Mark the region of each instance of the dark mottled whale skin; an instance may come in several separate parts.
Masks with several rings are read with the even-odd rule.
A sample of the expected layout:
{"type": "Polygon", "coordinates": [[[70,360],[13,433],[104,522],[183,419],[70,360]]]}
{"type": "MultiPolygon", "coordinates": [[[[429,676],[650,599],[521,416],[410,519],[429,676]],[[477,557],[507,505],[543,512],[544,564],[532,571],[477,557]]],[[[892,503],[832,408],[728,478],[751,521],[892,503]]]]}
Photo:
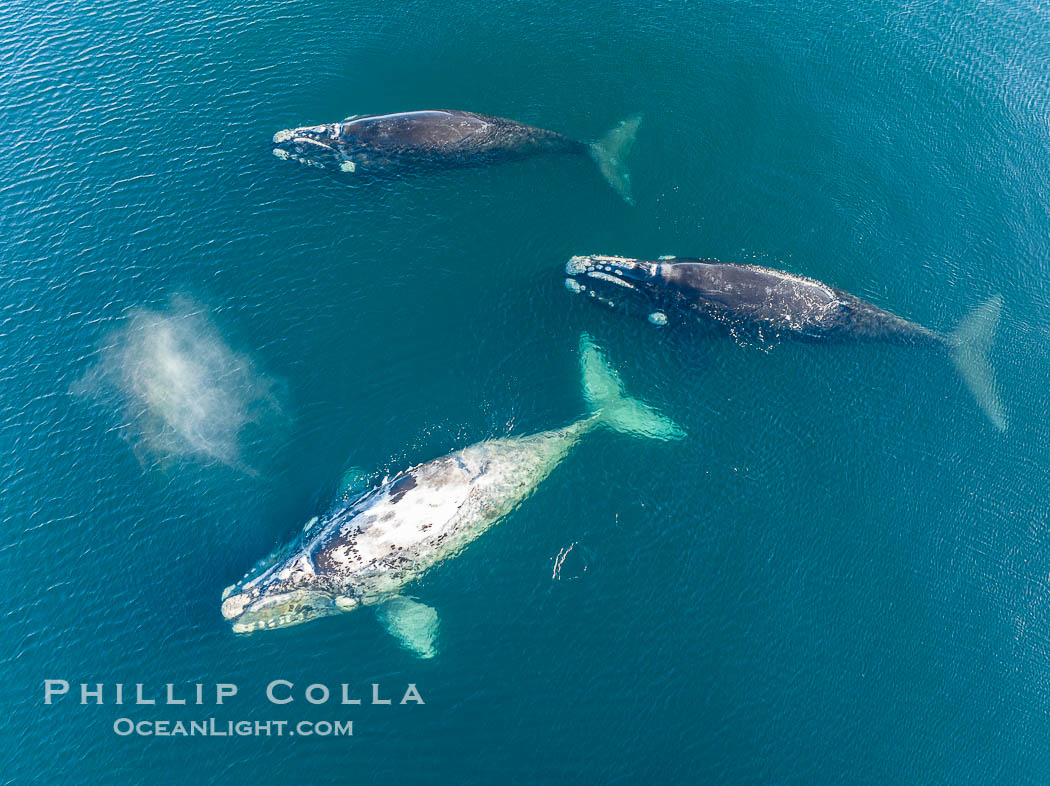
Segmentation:
{"type": "Polygon", "coordinates": [[[598,142],[587,144],[552,131],[527,125],[503,118],[456,110],[423,110],[380,115],[355,116],[338,123],[301,127],[278,132],[273,138],[273,152],[280,158],[295,160],[313,166],[338,169],[343,172],[375,173],[475,166],[511,161],[538,155],[565,154],[590,154],[611,184],[630,203],[629,176],[622,162],[632,144],[640,117],[624,121],[598,142]]]}
{"type": "Polygon", "coordinates": [[[879,307],[848,292],[796,274],[756,265],[674,257],[646,260],[596,255],[572,257],[566,266],[566,285],[574,292],[585,294],[608,306],[647,314],[651,322],[660,326],[682,315],[725,328],[735,335],[745,331],[765,339],[784,337],[809,341],[858,340],[934,345],[947,349],[960,374],[993,424],[1001,430],[1007,425],[988,358],[1003,301],[998,295],[981,304],[950,334],[940,334],[879,307]]]}
{"type": "Polygon", "coordinates": [[[806,277],[758,265],[725,263],[714,260],[675,258],[660,260],[633,260],[611,257],[578,258],[580,271],[574,275],[596,281],[588,273],[603,272],[619,280],[615,285],[611,280],[603,283],[620,287],[624,284],[646,287],[651,294],[654,305],[663,310],[683,311],[735,330],[748,329],[806,340],[873,340],[903,343],[943,343],[942,337],[919,324],[909,321],[845,291],[806,277]]]}
{"type": "Polygon", "coordinates": [[[342,138],[365,153],[371,159],[390,165],[419,166],[429,164],[452,166],[513,160],[541,154],[585,154],[589,149],[587,145],[556,132],[519,123],[507,119],[459,111],[423,111],[356,118],[342,125],[342,138]]]}

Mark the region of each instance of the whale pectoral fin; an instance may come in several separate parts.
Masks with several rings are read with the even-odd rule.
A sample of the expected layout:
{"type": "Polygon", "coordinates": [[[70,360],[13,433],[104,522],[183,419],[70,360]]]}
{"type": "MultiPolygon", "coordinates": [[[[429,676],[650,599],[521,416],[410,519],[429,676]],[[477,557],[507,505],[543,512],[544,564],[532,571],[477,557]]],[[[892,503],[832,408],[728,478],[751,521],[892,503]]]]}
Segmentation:
{"type": "Polygon", "coordinates": [[[314,515],[304,526],[302,532],[302,537],[308,537],[315,528],[319,521],[319,517],[314,515]]]}
{"type": "Polygon", "coordinates": [[[397,639],[401,646],[421,659],[433,658],[437,653],[437,635],[439,624],[439,618],[435,609],[412,599],[402,596],[395,596],[385,601],[377,606],[377,616],[388,632],[397,639]]]}

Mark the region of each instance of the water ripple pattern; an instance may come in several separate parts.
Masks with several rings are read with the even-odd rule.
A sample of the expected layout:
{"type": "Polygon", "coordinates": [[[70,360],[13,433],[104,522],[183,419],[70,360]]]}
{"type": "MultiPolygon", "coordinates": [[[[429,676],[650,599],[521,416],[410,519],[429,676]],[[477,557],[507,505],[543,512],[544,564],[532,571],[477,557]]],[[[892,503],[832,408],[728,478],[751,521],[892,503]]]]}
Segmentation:
{"type": "Polygon", "coordinates": [[[1024,0],[917,2],[767,0],[551,2],[255,0],[125,3],[108,0],[0,4],[0,523],[0,577],[5,587],[0,783],[679,783],[1047,783],[1050,778],[1050,159],[1050,18],[1044,5],[1024,0]],[[581,332],[594,336],[630,391],[679,423],[690,439],[666,444],[595,432],[510,516],[410,591],[441,615],[439,654],[415,660],[365,612],[239,638],[220,615],[220,592],[328,507],[349,468],[366,483],[489,437],[527,434],[584,416],[576,349],[581,332]],[[991,429],[946,356],[912,347],[738,343],[721,333],[663,328],[599,309],[564,291],[563,266],[572,254],[687,255],[772,265],[836,285],[929,328],[947,332],[978,304],[1000,293],[1004,304],[992,356],[1010,429],[991,429]],[[269,151],[274,131],[358,114],[444,107],[504,116],[591,142],[626,116],[644,116],[629,162],[636,207],[626,205],[582,155],[365,182],[279,161],[269,151]],[[116,718],[210,718],[354,720],[353,738],[118,738],[116,718]],[[148,686],[238,683],[241,692],[229,704],[177,707],[43,702],[43,680],[148,686]],[[425,706],[309,705],[301,692],[312,681],[370,696],[372,682],[397,696],[416,683],[425,706]],[[264,689],[274,678],[295,682],[296,702],[272,706],[264,689]]]}

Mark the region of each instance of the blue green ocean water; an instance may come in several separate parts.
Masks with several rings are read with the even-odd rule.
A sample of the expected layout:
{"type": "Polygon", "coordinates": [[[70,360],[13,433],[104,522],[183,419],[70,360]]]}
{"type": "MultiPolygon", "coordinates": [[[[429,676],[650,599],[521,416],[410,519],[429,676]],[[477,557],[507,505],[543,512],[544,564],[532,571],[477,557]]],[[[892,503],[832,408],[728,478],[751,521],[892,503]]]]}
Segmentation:
{"type": "Polygon", "coordinates": [[[1050,781],[1050,167],[1050,12],[1038,2],[502,2],[13,2],[0,6],[0,458],[3,589],[0,783],[904,783],[1043,784],[1050,781]],[[270,633],[236,638],[218,610],[221,590],[327,506],[349,467],[380,476],[490,437],[566,425],[583,413],[576,348],[584,330],[604,348],[630,390],[673,416],[690,434],[680,443],[639,442],[610,432],[594,432],[513,515],[412,589],[441,613],[440,655],[421,661],[399,647],[367,610],[270,633]],[[578,253],[703,256],[773,265],[824,280],[935,329],[949,330],[979,301],[1002,292],[1005,306],[992,355],[1009,421],[1004,434],[990,427],[945,357],[915,347],[736,343],[723,336],[654,329],[569,296],[559,271],[578,253]],[[276,129],[356,115],[439,106],[499,115],[591,140],[632,113],[645,117],[630,160],[637,206],[624,205],[585,158],[554,158],[361,184],[274,159],[268,143],[276,129]],[[117,719],[353,720],[353,738],[158,738],[114,734],[117,719]],[[45,706],[43,680],[148,686],[236,683],[240,693],[222,706],[80,706],[74,696],[45,706]],[[301,692],[309,683],[349,686],[363,706],[308,705],[301,692]],[[270,705],[264,689],[275,678],[295,683],[295,703],[270,705]],[[416,683],[426,705],[397,705],[406,684],[416,683]],[[372,682],[396,703],[370,705],[372,682]]]}

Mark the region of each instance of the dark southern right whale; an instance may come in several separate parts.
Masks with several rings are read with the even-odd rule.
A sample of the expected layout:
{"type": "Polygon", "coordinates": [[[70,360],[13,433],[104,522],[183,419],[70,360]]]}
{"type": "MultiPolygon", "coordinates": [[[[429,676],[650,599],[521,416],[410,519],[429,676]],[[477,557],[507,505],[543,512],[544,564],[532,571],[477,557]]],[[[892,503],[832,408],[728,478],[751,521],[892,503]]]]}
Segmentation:
{"type": "Polygon", "coordinates": [[[676,316],[688,316],[736,331],[752,331],[765,337],[782,336],[811,341],[844,340],[871,340],[907,344],[924,344],[945,348],[975,399],[995,427],[1003,431],[1007,424],[988,357],[1000,316],[1002,297],[997,294],[974,309],[950,334],[941,334],[905,319],[853,295],[812,279],[763,266],[671,257],[649,260],[596,255],[572,257],[566,265],[566,286],[573,292],[585,294],[612,308],[641,312],[654,324],[663,325],[676,316]]]}
{"type": "Polygon", "coordinates": [[[598,141],[587,144],[555,132],[522,124],[508,119],[455,110],[425,110],[381,115],[352,116],[340,122],[282,130],[274,135],[272,151],[277,157],[344,172],[376,173],[436,168],[475,166],[514,160],[542,154],[587,154],[594,160],[609,183],[629,204],[633,204],[629,174],[624,161],[632,145],[642,117],[636,116],[622,122],[598,141]]]}

